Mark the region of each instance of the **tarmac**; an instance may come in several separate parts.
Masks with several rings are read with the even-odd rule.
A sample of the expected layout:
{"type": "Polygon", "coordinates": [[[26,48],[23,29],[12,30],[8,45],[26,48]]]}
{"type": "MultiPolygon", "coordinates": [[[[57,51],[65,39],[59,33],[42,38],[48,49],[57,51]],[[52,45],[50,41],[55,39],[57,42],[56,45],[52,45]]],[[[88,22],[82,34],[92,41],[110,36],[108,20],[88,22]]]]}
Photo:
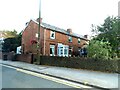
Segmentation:
{"type": "Polygon", "coordinates": [[[7,65],[15,67],[20,68],[31,71],[47,75],[59,78],[70,81],[75,82],[81,84],[90,86],[102,89],[115,89],[120,90],[120,74],[116,73],[108,73],[104,72],[94,71],[79,69],[68,68],[62,67],[49,66],[43,65],[39,65],[31,64],[23,62],[17,61],[9,61],[11,60],[3,61],[1,58],[0,60],[0,64],[7,65]]]}

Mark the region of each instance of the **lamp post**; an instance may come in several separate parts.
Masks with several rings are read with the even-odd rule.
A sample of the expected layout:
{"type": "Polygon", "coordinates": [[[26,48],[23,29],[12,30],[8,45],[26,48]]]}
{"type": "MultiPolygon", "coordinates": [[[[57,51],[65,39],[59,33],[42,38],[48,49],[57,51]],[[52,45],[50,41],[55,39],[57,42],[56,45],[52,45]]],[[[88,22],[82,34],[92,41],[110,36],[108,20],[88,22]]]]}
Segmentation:
{"type": "Polygon", "coordinates": [[[38,32],[37,45],[37,52],[38,50],[37,55],[38,53],[37,58],[37,64],[41,64],[40,55],[40,49],[41,51],[40,44],[40,29],[41,19],[40,21],[41,17],[41,0],[39,2],[39,20],[38,18],[39,23],[38,28],[38,32]]]}

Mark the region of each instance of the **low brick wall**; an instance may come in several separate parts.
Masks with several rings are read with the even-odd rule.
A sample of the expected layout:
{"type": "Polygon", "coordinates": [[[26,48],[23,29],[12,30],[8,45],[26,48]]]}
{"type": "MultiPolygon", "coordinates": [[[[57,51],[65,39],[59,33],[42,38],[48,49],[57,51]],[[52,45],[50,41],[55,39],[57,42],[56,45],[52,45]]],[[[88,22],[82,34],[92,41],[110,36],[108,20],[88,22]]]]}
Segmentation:
{"type": "Polygon", "coordinates": [[[5,60],[14,60],[15,53],[13,52],[0,52],[0,59],[5,60]]]}
{"type": "Polygon", "coordinates": [[[15,59],[19,61],[27,62],[28,63],[32,63],[33,57],[32,56],[34,55],[30,54],[17,54],[16,56],[15,54],[15,59]]]}

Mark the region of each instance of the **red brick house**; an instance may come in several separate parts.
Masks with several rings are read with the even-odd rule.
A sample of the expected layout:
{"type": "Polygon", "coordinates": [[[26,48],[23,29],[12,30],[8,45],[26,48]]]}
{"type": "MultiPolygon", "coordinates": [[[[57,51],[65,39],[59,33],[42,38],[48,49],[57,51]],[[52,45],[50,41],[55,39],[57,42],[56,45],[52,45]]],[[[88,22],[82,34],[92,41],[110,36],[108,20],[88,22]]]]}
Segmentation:
{"type": "MultiPolygon", "coordinates": [[[[88,40],[86,36],[84,37],[80,35],[73,33],[71,29],[69,29],[65,30],[51,25],[46,23],[42,22],[42,18],[41,20],[40,33],[40,42],[39,40],[40,44],[40,54],[50,56],[67,56],[67,57],[69,56],[76,55],[81,48],[85,45],[86,45],[89,40],[88,40]]],[[[25,53],[37,53],[37,38],[36,36],[38,32],[38,21],[36,20],[30,20],[30,21],[27,25],[24,31],[23,30],[22,39],[22,52],[25,53]]]]}

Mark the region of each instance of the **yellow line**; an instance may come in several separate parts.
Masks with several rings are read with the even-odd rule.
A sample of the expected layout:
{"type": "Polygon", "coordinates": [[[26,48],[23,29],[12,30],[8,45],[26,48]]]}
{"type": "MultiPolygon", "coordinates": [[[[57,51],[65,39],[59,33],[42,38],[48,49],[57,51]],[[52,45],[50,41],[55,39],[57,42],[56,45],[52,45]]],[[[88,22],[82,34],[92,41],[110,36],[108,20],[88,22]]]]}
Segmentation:
{"type": "Polygon", "coordinates": [[[77,88],[90,88],[90,87],[82,85],[72,82],[60,79],[53,77],[52,77],[45,75],[40,74],[33,72],[21,69],[9,66],[6,65],[2,65],[9,68],[16,69],[17,71],[25,73],[31,75],[39,77],[45,79],[59,83],[70,86],[70,87],[77,88]]]}

